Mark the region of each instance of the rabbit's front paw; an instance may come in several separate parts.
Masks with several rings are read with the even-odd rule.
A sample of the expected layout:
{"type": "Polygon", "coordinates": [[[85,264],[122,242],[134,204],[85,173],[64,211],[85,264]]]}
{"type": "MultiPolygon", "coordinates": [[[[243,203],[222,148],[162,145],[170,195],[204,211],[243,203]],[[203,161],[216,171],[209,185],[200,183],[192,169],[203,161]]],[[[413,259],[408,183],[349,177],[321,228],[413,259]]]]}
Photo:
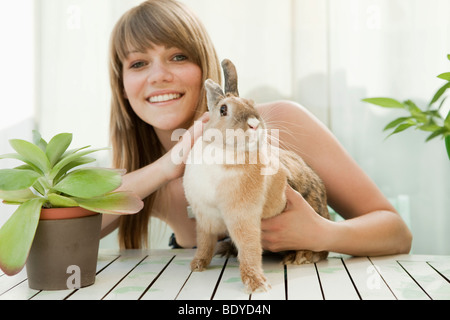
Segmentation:
{"type": "Polygon", "coordinates": [[[271,287],[267,279],[266,278],[263,274],[253,273],[243,273],[242,276],[242,280],[245,286],[246,292],[249,293],[260,292],[264,292],[269,291],[271,287]]]}
{"type": "Polygon", "coordinates": [[[209,264],[209,262],[205,259],[199,259],[195,258],[191,261],[190,268],[191,266],[191,271],[195,272],[199,272],[204,271],[209,264]]]}

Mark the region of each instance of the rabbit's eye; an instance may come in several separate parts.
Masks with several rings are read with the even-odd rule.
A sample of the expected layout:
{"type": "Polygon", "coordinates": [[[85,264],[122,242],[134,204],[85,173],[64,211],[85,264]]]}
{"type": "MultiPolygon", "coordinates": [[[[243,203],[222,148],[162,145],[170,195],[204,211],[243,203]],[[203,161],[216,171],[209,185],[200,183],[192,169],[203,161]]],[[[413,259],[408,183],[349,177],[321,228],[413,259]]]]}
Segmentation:
{"type": "Polygon", "coordinates": [[[223,116],[227,116],[228,112],[228,108],[227,105],[222,105],[220,108],[220,115],[223,116]]]}

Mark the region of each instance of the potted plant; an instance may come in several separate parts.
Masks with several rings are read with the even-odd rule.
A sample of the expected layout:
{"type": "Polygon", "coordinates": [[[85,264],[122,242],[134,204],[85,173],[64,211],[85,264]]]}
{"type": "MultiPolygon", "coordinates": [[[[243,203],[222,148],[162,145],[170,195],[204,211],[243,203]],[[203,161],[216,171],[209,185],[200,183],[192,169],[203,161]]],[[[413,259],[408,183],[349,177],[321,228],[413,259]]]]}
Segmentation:
{"type": "Polygon", "coordinates": [[[69,276],[77,270],[79,278],[74,282],[79,288],[92,284],[95,280],[101,221],[101,214],[132,214],[142,210],[143,202],[132,192],[114,192],[121,185],[123,170],[82,166],[96,161],[89,154],[105,149],[93,149],[89,147],[67,150],[72,141],[72,133],[62,133],[55,136],[47,143],[38,132],[33,131],[33,143],[24,140],[14,139],[8,142],[17,153],[2,155],[0,159],[18,159],[25,164],[14,168],[0,170],[0,197],[5,204],[20,205],[0,230],[0,268],[8,275],[14,275],[21,271],[26,263],[29,285],[32,289],[50,290],[67,289],[69,276]]]}
{"type": "MultiPolygon", "coordinates": [[[[447,81],[442,87],[438,89],[429,103],[424,110],[420,109],[413,101],[409,100],[401,102],[391,98],[371,98],[363,99],[363,101],[386,108],[394,108],[403,109],[408,112],[410,115],[398,118],[392,121],[385,126],[384,130],[388,130],[392,129],[392,131],[388,137],[394,134],[404,131],[409,128],[414,127],[418,130],[431,132],[425,141],[429,141],[440,136],[444,139],[447,153],[450,160],[450,110],[447,114],[445,118],[442,115],[442,107],[447,97],[443,95],[448,88],[450,88],[450,72],[439,74],[438,78],[442,79],[447,81]]],[[[450,54],[446,56],[450,61],[450,54]]]]}

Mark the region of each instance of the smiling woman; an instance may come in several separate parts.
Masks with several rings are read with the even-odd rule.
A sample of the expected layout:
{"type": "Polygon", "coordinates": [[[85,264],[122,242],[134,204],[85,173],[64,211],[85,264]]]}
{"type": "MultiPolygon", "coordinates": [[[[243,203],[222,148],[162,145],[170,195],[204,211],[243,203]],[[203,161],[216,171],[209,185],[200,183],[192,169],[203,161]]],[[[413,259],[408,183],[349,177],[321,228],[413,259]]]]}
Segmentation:
{"type": "MultiPolygon", "coordinates": [[[[134,185],[138,184],[143,187],[140,191],[145,199],[145,208],[135,217],[121,219],[119,231],[122,246],[129,248],[138,248],[146,245],[149,218],[156,198],[160,187],[165,184],[168,170],[160,166],[162,156],[176,144],[171,139],[172,131],[180,127],[186,129],[206,111],[206,96],[202,85],[206,79],[211,78],[219,82],[221,78],[217,56],[210,39],[202,24],[188,8],[176,1],[147,1],[125,13],[118,21],[112,33],[110,52],[110,70],[112,94],[111,115],[111,130],[114,166],[127,169],[130,173],[124,181],[124,185],[134,185]],[[141,170],[150,170],[154,181],[145,180],[141,170]],[[136,182],[136,176],[143,180],[136,182]]],[[[185,225],[193,226],[193,222],[186,219],[185,225]]],[[[164,221],[166,216],[159,216],[164,221]]]]}
{"type": "MultiPolygon", "coordinates": [[[[202,71],[199,66],[178,48],[168,48],[164,46],[153,46],[143,53],[129,53],[124,62],[123,78],[124,94],[134,112],[145,122],[152,125],[159,139],[167,140],[167,135],[177,128],[188,128],[192,123],[200,96],[202,84],[202,71]]],[[[168,150],[171,146],[163,146],[168,150]]]]}

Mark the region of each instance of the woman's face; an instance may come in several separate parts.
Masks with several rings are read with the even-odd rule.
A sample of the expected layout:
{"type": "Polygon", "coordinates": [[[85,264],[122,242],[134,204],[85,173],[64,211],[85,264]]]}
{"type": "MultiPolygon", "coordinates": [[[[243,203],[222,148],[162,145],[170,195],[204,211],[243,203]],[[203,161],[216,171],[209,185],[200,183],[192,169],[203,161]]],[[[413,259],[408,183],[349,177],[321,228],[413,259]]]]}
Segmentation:
{"type": "Polygon", "coordinates": [[[173,47],[169,48],[156,45],[144,52],[131,51],[123,63],[123,73],[124,93],[134,111],[142,120],[151,125],[157,130],[165,131],[180,128],[186,128],[193,119],[202,87],[202,72],[200,67],[192,61],[183,50],[173,47]]]}

